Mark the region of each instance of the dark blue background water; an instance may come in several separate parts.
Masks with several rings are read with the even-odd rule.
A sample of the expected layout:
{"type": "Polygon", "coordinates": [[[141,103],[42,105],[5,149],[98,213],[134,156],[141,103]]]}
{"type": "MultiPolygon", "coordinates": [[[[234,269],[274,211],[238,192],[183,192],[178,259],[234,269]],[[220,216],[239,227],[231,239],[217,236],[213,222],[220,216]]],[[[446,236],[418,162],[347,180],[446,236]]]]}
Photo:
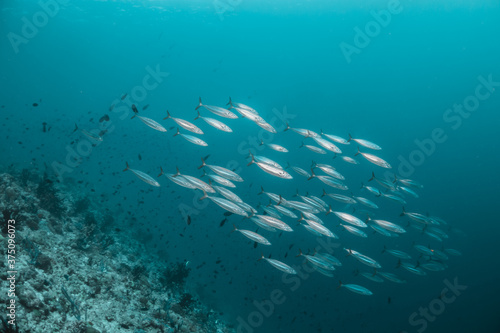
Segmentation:
{"type": "MultiPolygon", "coordinates": [[[[268,300],[273,289],[282,290],[286,299],[254,330],[258,332],[401,332],[416,332],[420,325],[410,326],[409,316],[438,297],[445,286],[444,280],[457,280],[468,288],[427,327],[427,332],[498,332],[499,262],[497,258],[499,163],[500,92],[498,88],[455,128],[443,118],[447,110],[475,93],[479,76],[500,81],[499,55],[500,7],[497,1],[450,3],[400,1],[400,12],[348,61],[341,51],[341,43],[355,44],[355,27],[362,29],[374,19],[370,11],[387,10],[389,2],[333,4],[329,2],[179,1],[72,1],[61,7],[28,38],[23,37],[23,26],[44,9],[36,2],[3,0],[1,4],[0,42],[2,127],[1,164],[3,171],[12,163],[16,169],[29,168],[54,174],[54,166],[67,165],[68,150],[86,137],[72,132],[75,123],[87,130],[99,128],[98,118],[108,113],[112,127],[100,145],[60,176],[65,185],[83,179],[88,196],[105,197],[104,206],[109,207],[155,251],[162,250],[167,261],[190,261],[193,269],[187,286],[204,302],[223,312],[226,320],[234,323],[257,310],[253,302],[268,300]],[[291,149],[286,156],[268,149],[258,152],[286,165],[286,161],[307,169],[312,161],[332,163],[346,176],[349,187],[357,194],[359,183],[367,181],[372,170],[382,175],[381,169],[364,161],[357,167],[298,148],[303,138],[291,132],[269,135],[247,120],[223,120],[235,131],[231,134],[222,133],[197,120],[210,147],[197,147],[169,133],[154,132],[132,116],[126,101],[149,108],[139,114],[158,120],[167,127],[176,125],[172,120],[160,121],[169,109],[173,116],[192,121],[199,95],[205,103],[223,106],[231,95],[233,100],[250,105],[282,131],[283,125],[275,114],[287,112],[291,126],[372,140],[384,148],[379,155],[393,165],[394,171],[418,149],[415,141],[429,139],[433,130],[440,127],[447,137],[407,176],[424,184],[418,200],[410,198],[406,209],[439,216],[453,227],[444,247],[458,249],[465,255],[449,259],[449,269],[422,277],[394,269],[395,259],[379,253],[385,243],[415,254],[412,242],[442,246],[413,230],[396,240],[374,235],[363,240],[334,227],[334,217],[324,218],[341,237],[336,254],[344,263],[333,279],[314,272],[293,292],[290,283],[283,283],[281,273],[258,259],[261,251],[290,264],[301,264],[297,248],[313,249],[318,241],[293,221],[294,234],[265,234],[273,244],[271,248],[255,248],[241,234],[231,234],[231,224],[254,230],[250,223],[232,215],[223,228],[218,228],[224,211],[212,203],[197,201],[200,194],[177,186],[162,177],[156,189],[121,171],[126,163],[155,177],[160,167],[173,174],[177,165],[183,173],[199,176],[200,157],[210,154],[209,163],[225,166],[232,160],[245,181],[235,192],[251,205],[267,204],[267,198],[257,196],[260,186],[290,199],[297,189],[320,196],[323,186],[316,178],[308,182],[294,174],[294,181],[279,180],[262,172],[256,165],[246,167],[249,136],[258,136],[291,149]],[[364,270],[353,258],[344,258],[343,245],[379,259],[383,267],[408,279],[407,284],[375,283],[351,273],[356,268],[364,270]],[[152,68],[167,74],[155,88],[139,99],[137,91],[152,68]],[[367,297],[336,289],[339,281],[367,286],[375,295],[367,297]],[[188,228],[179,210],[191,207],[192,224],[188,228]],[[156,224],[169,240],[159,240],[156,224]],[[128,210],[138,219],[131,227],[128,210]],[[52,129],[43,133],[43,121],[52,129]],[[125,92],[129,96],[124,102],[119,99],[125,92]],[[214,264],[220,258],[224,267],[214,264]]],[[[382,217],[399,222],[400,205],[378,199],[382,217]]],[[[355,153],[355,145],[341,147],[349,157],[355,153]]]]}

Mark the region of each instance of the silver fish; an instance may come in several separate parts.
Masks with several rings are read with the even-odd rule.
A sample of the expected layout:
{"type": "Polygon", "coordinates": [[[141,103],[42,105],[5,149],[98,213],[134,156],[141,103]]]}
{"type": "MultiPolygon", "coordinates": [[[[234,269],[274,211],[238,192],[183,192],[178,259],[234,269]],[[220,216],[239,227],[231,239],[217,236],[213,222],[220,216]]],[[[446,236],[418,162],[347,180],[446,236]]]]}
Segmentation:
{"type": "Polygon", "coordinates": [[[157,176],[159,177],[163,175],[170,180],[180,186],[190,189],[196,189],[197,187],[183,176],[184,175],[176,174],[166,174],[164,173],[162,168],[160,166],[161,171],[159,175],[157,176]]]}
{"type": "Polygon", "coordinates": [[[340,281],[340,286],[338,287],[343,287],[355,293],[362,295],[369,296],[374,294],[369,290],[366,288],[359,285],[353,284],[342,284],[340,281]]]}
{"type": "Polygon", "coordinates": [[[370,208],[374,209],[378,209],[379,207],[374,203],[368,199],[367,199],[363,197],[354,197],[357,201],[370,208]]]}
{"type": "Polygon", "coordinates": [[[321,132],[320,130],[321,134],[330,140],[334,141],[334,142],[346,145],[350,144],[347,140],[338,136],[323,133],[322,129],[321,132]]]}
{"type": "Polygon", "coordinates": [[[135,118],[133,117],[138,117],[142,122],[151,128],[152,128],[161,132],[166,132],[167,130],[161,125],[155,121],[149,118],[145,117],[139,116],[136,114],[134,114],[131,119],[135,118]]]}
{"type": "Polygon", "coordinates": [[[326,193],[326,192],[323,188],[323,192],[322,197],[327,196],[339,202],[347,204],[356,204],[357,202],[356,200],[350,197],[344,195],[333,193],[326,193]]]}
{"type": "Polygon", "coordinates": [[[189,142],[201,146],[208,146],[208,144],[204,141],[200,139],[190,135],[183,134],[179,132],[179,128],[177,128],[177,130],[176,134],[173,135],[175,136],[179,135],[181,136],[189,142]]]}
{"type": "Polygon", "coordinates": [[[236,203],[243,203],[243,200],[238,196],[231,191],[223,187],[212,185],[212,186],[216,191],[227,199],[236,203]]]}
{"type": "Polygon", "coordinates": [[[241,103],[233,102],[232,101],[230,96],[229,98],[229,102],[225,105],[230,105],[231,107],[235,107],[247,110],[255,114],[258,114],[258,112],[254,109],[249,106],[246,105],[241,103]]]}
{"type": "MultiPolygon", "coordinates": [[[[288,152],[288,151],[285,147],[275,144],[269,143],[271,144],[265,144],[265,145],[274,150],[280,152],[288,152]]],[[[260,146],[264,145],[264,143],[262,139],[260,145],[260,146]]]]}
{"type": "Polygon", "coordinates": [[[374,164],[381,167],[389,169],[392,168],[390,164],[384,160],[379,157],[376,156],[368,153],[361,152],[358,146],[358,151],[355,155],[361,154],[365,159],[374,164]]]}
{"type": "Polygon", "coordinates": [[[232,171],[228,169],[219,166],[213,165],[207,165],[204,160],[205,159],[201,158],[202,162],[202,165],[197,168],[200,169],[203,167],[207,167],[212,171],[218,175],[229,180],[239,182],[243,182],[243,180],[239,175],[232,171]]]}
{"type": "Polygon", "coordinates": [[[375,268],[381,268],[381,266],[378,262],[373,259],[354,250],[344,248],[348,253],[348,255],[351,255],[357,259],[357,260],[366,265],[375,268]]]}
{"type": "Polygon", "coordinates": [[[227,132],[232,132],[232,129],[227,126],[227,125],[223,123],[218,120],[212,118],[206,117],[202,117],[199,112],[198,110],[198,116],[194,119],[196,120],[200,118],[204,120],[206,123],[215,128],[222,131],[227,132]]]}
{"type": "Polygon", "coordinates": [[[167,117],[163,118],[164,120],[169,119],[171,119],[175,121],[178,125],[187,130],[194,133],[199,134],[204,134],[202,130],[195,125],[185,120],[179,118],[175,118],[171,116],[168,110],[167,111],[167,117]]]}
{"type": "Polygon", "coordinates": [[[268,164],[260,162],[256,162],[254,158],[253,154],[250,153],[251,159],[250,163],[246,166],[250,166],[252,164],[257,164],[262,170],[271,175],[284,179],[291,179],[293,178],[289,173],[282,169],[280,169],[268,164]]]}
{"type": "Polygon", "coordinates": [[[160,184],[150,176],[147,174],[141,171],[129,168],[129,166],[127,162],[126,163],[126,168],[122,171],[126,171],[129,170],[133,173],[140,179],[148,184],[152,185],[153,186],[160,187],[160,184]]]}
{"type": "Polygon", "coordinates": [[[248,215],[243,209],[233,202],[223,198],[217,197],[208,196],[206,192],[204,191],[203,190],[204,194],[199,200],[203,200],[207,198],[222,208],[228,211],[241,216],[248,217],[248,215]]]}
{"type": "Polygon", "coordinates": [[[291,267],[287,265],[280,261],[274,259],[268,258],[266,258],[262,255],[260,259],[259,260],[265,259],[263,260],[265,260],[274,267],[281,271],[282,271],[289,274],[297,274],[297,272],[291,267]]]}
{"type": "Polygon", "coordinates": [[[314,140],[322,147],[332,152],[339,154],[343,153],[342,152],[336,145],[320,137],[313,137],[314,140]]]}
{"type": "Polygon", "coordinates": [[[339,180],[329,176],[325,176],[319,175],[319,176],[315,174],[313,169],[311,169],[311,175],[312,176],[307,179],[309,180],[313,178],[317,178],[318,179],[325,184],[332,187],[343,190],[348,190],[348,187],[341,182],[339,180]]]}
{"type": "Polygon", "coordinates": [[[237,119],[238,117],[237,115],[226,109],[218,106],[216,106],[206,105],[202,104],[201,96],[199,99],[199,105],[194,109],[197,110],[201,107],[203,107],[209,111],[219,116],[231,119],[237,119]]]}
{"type": "Polygon", "coordinates": [[[326,154],[326,151],[318,147],[313,146],[309,145],[306,145],[302,142],[301,146],[298,148],[305,147],[314,152],[320,154],[326,154]]]}
{"type": "Polygon", "coordinates": [[[346,225],[341,223],[340,226],[344,227],[350,233],[363,238],[367,238],[367,234],[361,230],[355,227],[350,225],[346,225]]]}
{"type": "Polygon", "coordinates": [[[234,230],[233,228],[233,232],[236,231],[240,232],[242,234],[246,237],[255,242],[265,245],[271,245],[271,243],[264,237],[252,231],[248,230],[241,229],[237,229],[235,225],[233,224],[234,230]]]}
{"type": "Polygon", "coordinates": [[[356,142],[362,146],[363,146],[370,149],[377,150],[381,150],[382,148],[376,144],[372,142],[366,140],[360,139],[354,139],[349,133],[349,140],[347,141],[351,141],[351,140],[356,142]]]}
{"type": "Polygon", "coordinates": [[[334,211],[330,208],[326,214],[327,215],[331,213],[333,213],[339,218],[345,222],[358,227],[365,228],[368,226],[362,221],[358,218],[350,214],[342,212],[338,212],[334,211]]]}

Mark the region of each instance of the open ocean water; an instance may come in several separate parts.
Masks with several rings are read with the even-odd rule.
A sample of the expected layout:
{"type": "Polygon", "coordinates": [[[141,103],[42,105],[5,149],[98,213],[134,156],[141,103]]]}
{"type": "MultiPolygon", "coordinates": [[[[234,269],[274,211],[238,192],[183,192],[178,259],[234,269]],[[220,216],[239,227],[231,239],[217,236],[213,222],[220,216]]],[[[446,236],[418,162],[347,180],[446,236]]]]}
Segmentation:
{"type": "Polygon", "coordinates": [[[236,332],[241,333],[378,332],[500,332],[500,262],[498,253],[500,166],[500,3],[496,1],[253,1],[247,0],[165,1],[0,0],[0,112],[1,116],[0,205],[3,215],[1,244],[6,254],[1,263],[1,332],[39,332],[236,332]],[[293,232],[273,228],[270,215],[289,225],[293,232]],[[232,181],[234,197],[223,190],[223,179],[232,181]]]}

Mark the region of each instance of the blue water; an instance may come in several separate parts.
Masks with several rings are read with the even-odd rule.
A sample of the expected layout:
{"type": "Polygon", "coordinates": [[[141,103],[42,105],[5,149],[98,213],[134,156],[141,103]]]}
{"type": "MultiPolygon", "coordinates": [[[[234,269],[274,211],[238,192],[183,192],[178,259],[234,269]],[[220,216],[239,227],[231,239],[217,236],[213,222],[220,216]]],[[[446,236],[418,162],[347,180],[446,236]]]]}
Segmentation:
{"type": "MultiPolygon", "coordinates": [[[[52,15],[43,17],[44,10],[38,2],[5,0],[0,3],[0,111],[2,115],[1,168],[46,170],[53,178],[70,185],[83,180],[81,192],[100,199],[126,225],[129,211],[139,222],[131,228],[152,252],[168,253],[167,262],[189,261],[192,269],[187,286],[200,300],[216,310],[240,332],[499,332],[498,305],[500,271],[497,258],[499,165],[500,47],[498,40],[500,5],[497,1],[469,2],[402,1],[398,4],[389,1],[336,3],[328,1],[73,1],[50,8],[52,15]],[[401,205],[359,191],[360,183],[369,180],[372,171],[382,177],[385,171],[358,156],[359,166],[332,159],[333,153],[321,156],[299,147],[302,142],[315,145],[313,140],[284,129],[284,119],[293,127],[371,140],[384,149],[372,152],[389,162],[400,178],[412,178],[425,185],[418,200],[407,197],[407,210],[440,217],[451,226],[444,228],[450,237],[441,244],[413,229],[397,239],[370,234],[365,240],[340,229],[337,218],[320,216],[339,237],[335,254],[343,263],[331,279],[316,272],[291,281],[267,263],[256,261],[263,254],[299,266],[304,258],[296,258],[299,249],[312,251],[319,244],[317,238],[288,218],[294,234],[259,231],[274,244],[270,247],[256,246],[232,229],[232,224],[255,231],[257,227],[233,214],[222,228],[223,210],[211,202],[198,200],[202,192],[182,188],[162,177],[159,189],[146,184],[129,172],[121,172],[127,161],[131,167],[156,176],[161,168],[173,174],[177,165],[182,173],[200,177],[200,158],[210,154],[207,163],[233,168],[246,180],[234,190],[249,205],[268,204],[268,198],[258,194],[260,187],[291,200],[294,193],[320,195],[325,186],[317,179],[307,181],[291,171],[294,180],[282,180],[265,173],[255,165],[247,166],[248,149],[273,159],[284,166],[288,162],[308,170],[312,160],[333,165],[347,178],[345,182],[355,194],[363,193],[381,206],[376,216],[405,225],[407,220],[399,217],[401,205]],[[198,147],[174,135],[176,123],[164,119],[167,108],[174,117],[193,121],[199,96],[205,104],[225,106],[229,98],[252,107],[279,131],[271,135],[246,119],[222,119],[202,109],[203,115],[225,121],[234,133],[221,133],[200,120],[194,122],[206,132],[202,137],[210,146],[198,147]],[[384,244],[417,255],[412,243],[461,250],[463,257],[449,257],[447,270],[419,276],[394,268],[398,260],[380,252],[384,244]],[[352,272],[370,270],[346,255],[342,247],[350,247],[379,260],[385,269],[407,279],[407,284],[375,283],[352,272]],[[431,320],[410,321],[413,313],[438,302],[446,281],[468,286],[431,320]],[[99,119],[107,113],[111,117],[102,143],[89,149],[86,137],[73,128],[99,131],[99,119]],[[166,134],[153,130],[132,117],[131,103],[138,105],[140,115],[157,120],[169,130],[166,134]],[[373,296],[362,296],[337,288],[339,281],[363,285],[373,291],[373,296]],[[284,154],[251,144],[258,138],[287,147],[291,152],[284,154]],[[446,111],[465,101],[479,103],[463,115],[446,111]],[[373,28],[361,43],[356,43],[356,29],[373,28]],[[389,13],[384,26],[376,23],[373,12],[389,13]],[[346,56],[341,49],[348,44],[357,51],[346,56]],[[182,210],[191,216],[192,223],[186,226],[182,210]],[[75,161],[72,156],[77,149],[83,158],[75,161]],[[279,294],[274,305],[269,306],[273,293],[279,294]],[[26,22],[39,24],[30,32],[26,22]],[[169,244],[157,236],[164,232],[169,244]],[[43,121],[51,131],[43,132],[43,121]],[[440,134],[432,142],[433,130],[440,134]],[[416,142],[427,142],[424,150],[416,142]],[[477,88],[484,98],[477,100],[477,88]]],[[[348,157],[355,155],[355,143],[340,147],[348,157]]]]}

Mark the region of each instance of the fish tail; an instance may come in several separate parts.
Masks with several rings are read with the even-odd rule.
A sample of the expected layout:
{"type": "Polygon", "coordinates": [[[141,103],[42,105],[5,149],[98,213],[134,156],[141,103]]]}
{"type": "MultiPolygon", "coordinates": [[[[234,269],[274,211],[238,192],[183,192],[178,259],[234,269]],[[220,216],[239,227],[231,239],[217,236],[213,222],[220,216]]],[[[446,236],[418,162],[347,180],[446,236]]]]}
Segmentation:
{"type": "Polygon", "coordinates": [[[265,207],[270,207],[272,205],[272,201],[273,200],[269,199],[269,204],[265,207]]]}
{"type": "Polygon", "coordinates": [[[203,175],[199,177],[201,178],[207,175],[208,174],[204,171],[206,170],[203,170],[203,175]]]}
{"type": "Polygon", "coordinates": [[[353,139],[350,133],[348,133],[349,139],[346,141],[349,142],[353,139]]]}
{"type": "Polygon", "coordinates": [[[401,265],[401,259],[399,259],[397,264],[395,268],[399,268],[401,265]]]}
{"type": "Polygon", "coordinates": [[[326,196],[327,194],[324,188],[323,187],[323,192],[321,196],[322,197],[326,196]]]}
{"type": "Polygon", "coordinates": [[[238,230],[235,225],[234,223],[233,226],[233,231],[232,229],[231,233],[238,230]]]}
{"type": "Polygon", "coordinates": [[[208,196],[205,190],[202,190],[204,194],[199,200],[200,200],[200,201],[205,199],[209,197],[208,196]]]}
{"type": "Polygon", "coordinates": [[[230,105],[232,107],[233,106],[232,103],[231,97],[229,97],[229,102],[225,105],[230,105]]]}
{"type": "Polygon", "coordinates": [[[298,197],[299,195],[299,191],[297,187],[296,192],[293,196],[292,194],[292,197],[298,197]]]}
{"type": "Polygon", "coordinates": [[[338,284],[337,289],[340,289],[342,287],[342,283],[339,279],[339,286],[338,284]]]}
{"type": "Polygon", "coordinates": [[[259,147],[260,146],[264,145],[264,143],[262,139],[261,138],[261,142],[259,143],[259,147]]]}
{"type": "Polygon", "coordinates": [[[360,154],[360,150],[358,145],[357,150],[357,151],[354,156],[356,156],[360,154]]]}
{"type": "Polygon", "coordinates": [[[200,96],[199,98],[199,102],[198,106],[194,109],[197,110],[198,110],[198,107],[199,109],[202,105],[202,101],[200,96]]]}
{"type": "Polygon", "coordinates": [[[282,201],[282,197],[283,196],[279,195],[279,200],[277,204],[278,205],[280,205],[282,201]]]}
{"type": "Polygon", "coordinates": [[[127,161],[126,164],[126,168],[122,171],[126,171],[129,170],[129,166],[127,161]]]}
{"type": "Polygon", "coordinates": [[[202,165],[197,168],[200,169],[205,166],[206,166],[206,164],[203,158],[201,158],[202,162],[202,165]]]}
{"type": "Polygon", "coordinates": [[[375,276],[377,274],[377,270],[378,269],[374,268],[374,272],[372,276],[375,276]]]}
{"type": "Polygon", "coordinates": [[[307,179],[310,180],[315,177],[317,176],[315,174],[312,167],[311,170],[311,176],[307,179]]]}
{"type": "Polygon", "coordinates": [[[374,173],[372,170],[372,177],[367,181],[371,181],[375,179],[376,178],[374,173]]]}
{"type": "Polygon", "coordinates": [[[262,186],[261,187],[261,192],[258,193],[258,195],[260,195],[264,193],[264,190],[262,186]]]}
{"type": "Polygon", "coordinates": [[[163,170],[161,166],[160,169],[160,174],[157,176],[159,177],[163,175],[164,173],[164,172],[163,170]]]}
{"type": "Polygon", "coordinates": [[[301,148],[304,146],[304,142],[302,141],[300,146],[298,147],[301,148]]]}
{"type": "Polygon", "coordinates": [[[337,153],[334,153],[334,156],[331,158],[334,159],[337,157],[337,153]]]}
{"type": "Polygon", "coordinates": [[[401,211],[400,216],[404,216],[406,213],[404,206],[402,208],[402,213],[401,211]]]}
{"type": "Polygon", "coordinates": [[[193,119],[196,120],[200,118],[201,116],[200,112],[197,110],[198,116],[193,119]]]}
{"type": "Polygon", "coordinates": [[[249,149],[249,155],[250,153],[251,161],[246,165],[249,166],[250,166],[250,165],[255,163],[255,160],[253,155],[249,149]]]}
{"type": "Polygon", "coordinates": [[[167,116],[164,118],[163,119],[165,120],[171,118],[171,116],[168,110],[165,112],[167,112],[167,116]]]}
{"type": "Polygon", "coordinates": [[[286,129],[285,127],[284,132],[288,131],[290,128],[289,124],[288,123],[287,121],[286,124],[286,129]]]}
{"type": "Polygon", "coordinates": [[[176,166],[176,174],[172,177],[176,177],[180,175],[181,175],[179,168],[176,166]]]}
{"type": "Polygon", "coordinates": [[[291,166],[289,162],[287,160],[287,166],[283,169],[287,169],[291,166]]]}
{"type": "Polygon", "coordinates": [[[75,124],[75,128],[72,133],[76,132],[78,129],[78,127],[76,123],[75,124]]]}
{"type": "Polygon", "coordinates": [[[386,247],[384,244],[383,248],[384,249],[380,252],[383,253],[386,251],[386,247]]]}
{"type": "Polygon", "coordinates": [[[295,256],[298,257],[303,255],[303,254],[300,248],[299,249],[299,254],[295,256]]]}
{"type": "Polygon", "coordinates": [[[397,176],[398,175],[394,174],[394,179],[393,183],[396,183],[398,180],[397,176]]]}
{"type": "Polygon", "coordinates": [[[265,258],[263,254],[264,253],[261,253],[261,257],[256,261],[259,261],[265,258]]]}
{"type": "Polygon", "coordinates": [[[324,134],[321,128],[320,130],[320,134],[323,135],[324,134]]]}
{"type": "Polygon", "coordinates": [[[317,164],[316,163],[313,159],[311,166],[311,168],[315,168],[317,164]]]}
{"type": "Polygon", "coordinates": [[[174,133],[174,137],[180,134],[179,128],[177,128],[177,131],[175,135],[174,133]]]}
{"type": "Polygon", "coordinates": [[[326,215],[329,215],[330,213],[334,213],[333,212],[331,205],[329,205],[329,209],[326,213],[326,215]]]}
{"type": "Polygon", "coordinates": [[[301,216],[299,220],[296,222],[299,222],[305,220],[302,212],[301,211],[300,216],[301,216]]]}

